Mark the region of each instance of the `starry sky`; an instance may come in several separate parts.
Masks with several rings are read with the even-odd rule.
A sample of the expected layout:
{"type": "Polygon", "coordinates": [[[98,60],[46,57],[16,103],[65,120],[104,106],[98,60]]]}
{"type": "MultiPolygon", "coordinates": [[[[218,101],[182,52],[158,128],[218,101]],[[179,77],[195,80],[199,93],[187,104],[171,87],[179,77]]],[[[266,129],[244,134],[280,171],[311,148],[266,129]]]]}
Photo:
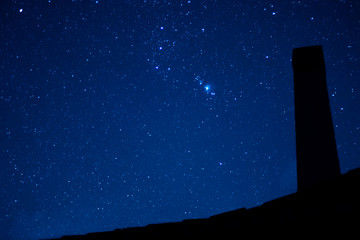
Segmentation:
{"type": "Polygon", "coordinates": [[[77,234],[193,218],[200,218],[243,207],[253,207],[273,199],[296,191],[296,165],[293,78],[291,58],[293,48],[319,44],[323,46],[327,70],[328,89],[342,174],[360,166],[360,41],[360,1],[342,0],[321,1],[291,0],[282,1],[226,0],[36,0],[26,1],[3,1],[0,11],[0,235],[6,239],[32,239],[58,237],[67,234],[77,234]]]}

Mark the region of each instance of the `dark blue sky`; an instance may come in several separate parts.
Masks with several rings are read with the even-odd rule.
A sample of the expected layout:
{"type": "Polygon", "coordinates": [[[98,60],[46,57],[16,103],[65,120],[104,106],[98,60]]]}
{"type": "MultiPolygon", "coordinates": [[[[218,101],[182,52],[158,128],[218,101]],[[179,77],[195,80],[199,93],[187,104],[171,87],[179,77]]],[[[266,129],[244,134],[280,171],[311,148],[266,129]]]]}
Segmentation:
{"type": "Polygon", "coordinates": [[[243,207],[253,207],[270,200],[296,191],[296,173],[293,81],[291,58],[293,47],[323,44],[327,71],[328,87],[342,174],[360,165],[360,63],[360,1],[274,1],[182,0],[56,1],[3,1],[0,11],[0,182],[1,186],[0,211],[0,235],[5,239],[29,239],[59,237],[65,234],[76,234],[192,218],[200,218],[243,207]]]}

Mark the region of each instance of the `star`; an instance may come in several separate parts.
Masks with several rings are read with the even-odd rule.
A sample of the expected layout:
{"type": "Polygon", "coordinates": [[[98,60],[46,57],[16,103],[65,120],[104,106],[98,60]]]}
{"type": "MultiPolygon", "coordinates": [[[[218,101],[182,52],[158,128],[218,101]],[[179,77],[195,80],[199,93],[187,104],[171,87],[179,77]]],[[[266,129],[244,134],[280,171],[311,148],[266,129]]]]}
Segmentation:
{"type": "Polygon", "coordinates": [[[211,86],[209,85],[205,85],[204,88],[206,92],[209,92],[211,88],[211,86]]]}

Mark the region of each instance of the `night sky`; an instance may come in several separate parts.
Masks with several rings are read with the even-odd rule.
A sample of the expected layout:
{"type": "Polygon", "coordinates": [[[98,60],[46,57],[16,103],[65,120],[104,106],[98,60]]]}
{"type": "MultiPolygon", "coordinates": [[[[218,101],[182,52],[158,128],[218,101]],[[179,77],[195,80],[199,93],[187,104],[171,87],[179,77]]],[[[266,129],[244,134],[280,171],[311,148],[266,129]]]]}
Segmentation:
{"type": "Polygon", "coordinates": [[[293,48],[321,44],[324,50],[329,94],[342,174],[360,166],[360,1],[334,0],[325,1],[183,0],[88,0],[44,0],[20,1],[2,1],[0,9],[0,221],[0,235],[2,239],[31,239],[57,237],[67,234],[77,234],[193,218],[200,218],[243,207],[248,208],[296,191],[296,166],[293,78],[291,58],[293,48]]]}

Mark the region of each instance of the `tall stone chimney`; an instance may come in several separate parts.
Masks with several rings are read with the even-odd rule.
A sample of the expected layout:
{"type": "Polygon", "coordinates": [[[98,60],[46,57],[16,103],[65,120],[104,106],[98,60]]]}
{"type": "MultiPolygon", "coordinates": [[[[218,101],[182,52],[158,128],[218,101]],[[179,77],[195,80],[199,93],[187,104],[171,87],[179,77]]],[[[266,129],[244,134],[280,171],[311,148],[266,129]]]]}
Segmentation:
{"type": "Polygon", "coordinates": [[[297,172],[297,176],[298,192],[320,182],[340,175],[340,169],[330,108],[327,88],[325,66],[322,47],[320,46],[307,47],[297,48],[293,50],[292,62],[294,73],[295,116],[296,136],[297,172]]]}

